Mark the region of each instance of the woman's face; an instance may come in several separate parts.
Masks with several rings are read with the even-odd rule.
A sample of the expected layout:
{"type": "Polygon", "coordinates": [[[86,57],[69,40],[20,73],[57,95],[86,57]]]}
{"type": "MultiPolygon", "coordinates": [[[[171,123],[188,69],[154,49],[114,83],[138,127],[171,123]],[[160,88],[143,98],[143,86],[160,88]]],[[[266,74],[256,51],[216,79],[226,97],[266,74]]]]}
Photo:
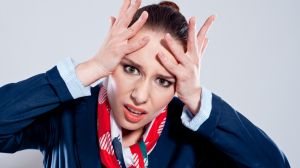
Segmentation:
{"type": "MultiPolygon", "coordinates": [[[[125,56],[112,74],[106,79],[105,84],[109,101],[113,115],[118,125],[124,129],[131,130],[136,130],[142,128],[154,119],[164,107],[168,105],[175,93],[175,84],[176,80],[174,76],[168,72],[160,62],[157,54],[161,52],[173,61],[172,62],[176,63],[175,59],[166,46],[163,39],[165,33],[144,28],[129,41],[135,41],[146,35],[150,37],[150,40],[148,44],[142,48],[132,53],[125,56]]],[[[183,49],[179,42],[175,44],[178,48],[183,49]]]]}

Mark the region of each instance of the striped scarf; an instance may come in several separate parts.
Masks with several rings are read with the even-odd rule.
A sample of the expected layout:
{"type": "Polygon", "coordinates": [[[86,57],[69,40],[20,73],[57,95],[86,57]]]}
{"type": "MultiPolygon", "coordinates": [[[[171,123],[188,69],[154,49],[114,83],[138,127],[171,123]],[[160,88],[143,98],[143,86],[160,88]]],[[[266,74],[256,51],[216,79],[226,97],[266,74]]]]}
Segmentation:
{"type": "Polygon", "coordinates": [[[148,156],[155,146],[164,126],[166,120],[167,112],[167,106],[161,110],[157,117],[145,127],[145,131],[142,137],[139,142],[128,147],[122,147],[122,132],[120,127],[118,126],[113,117],[111,111],[107,96],[107,90],[101,85],[98,100],[98,115],[97,119],[98,127],[98,136],[100,153],[100,157],[103,165],[110,168],[126,168],[124,167],[133,168],[141,168],[148,167],[148,156]]]}

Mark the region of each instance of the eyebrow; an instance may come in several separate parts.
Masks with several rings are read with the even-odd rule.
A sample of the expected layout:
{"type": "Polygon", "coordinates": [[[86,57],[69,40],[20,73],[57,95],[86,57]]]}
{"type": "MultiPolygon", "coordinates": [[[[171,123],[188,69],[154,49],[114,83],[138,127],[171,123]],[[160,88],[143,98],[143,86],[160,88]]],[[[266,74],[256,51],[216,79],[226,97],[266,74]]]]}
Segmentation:
{"type": "MultiPolygon", "coordinates": [[[[125,57],[123,57],[123,60],[125,60],[129,62],[138,68],[144,70],[144,68],[142,66],[130,59],[125,57]]],[[[174,80],[176,79],[172,76],[168,76],[160,74],[158,76],[162,78],[169,79],[174,79],[174,80]]]]}
{"type": "Polygon", "coordinates": [[[132,60],[128,59],[130,58],[123,57],[123,60],[125,60],[129,62],[135,66],[140,69],[143,69],[143,67],[137,63],[132,60]]]}

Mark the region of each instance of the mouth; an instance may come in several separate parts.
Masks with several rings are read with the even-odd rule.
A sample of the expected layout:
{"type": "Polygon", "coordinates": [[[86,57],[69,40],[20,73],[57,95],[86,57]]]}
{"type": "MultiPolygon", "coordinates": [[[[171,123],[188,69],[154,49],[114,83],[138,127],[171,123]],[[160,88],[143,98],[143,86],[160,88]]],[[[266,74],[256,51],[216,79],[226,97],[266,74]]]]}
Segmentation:
{"type": "Polygon", "coordinates": [[[144,110],[139,108],[137,108],[129,104],[125,104],[123,109],[125,116],[126,119],[131,122],[134,123],[138,122],[144,118],[145,114],[146,114],[148,113],[144,110]]]}

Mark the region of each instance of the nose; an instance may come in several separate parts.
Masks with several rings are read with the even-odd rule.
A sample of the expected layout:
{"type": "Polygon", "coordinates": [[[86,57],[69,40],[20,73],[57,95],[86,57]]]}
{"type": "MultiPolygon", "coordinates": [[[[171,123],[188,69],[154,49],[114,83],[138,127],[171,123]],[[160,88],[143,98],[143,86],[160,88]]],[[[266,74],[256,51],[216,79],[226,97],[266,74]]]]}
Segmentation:
{"type": "Polygon", "coordinates": [[[144,104],[148,101],[149,97],[149,91],[150,93],[149,87],[149,83],[148,85],[146,80],[142,80],[144,81],[140,81],[136,83],[134,89],[132,90],[131,97],[133,99],[134,103],[138,104],[136,105],[144,104]]]}

